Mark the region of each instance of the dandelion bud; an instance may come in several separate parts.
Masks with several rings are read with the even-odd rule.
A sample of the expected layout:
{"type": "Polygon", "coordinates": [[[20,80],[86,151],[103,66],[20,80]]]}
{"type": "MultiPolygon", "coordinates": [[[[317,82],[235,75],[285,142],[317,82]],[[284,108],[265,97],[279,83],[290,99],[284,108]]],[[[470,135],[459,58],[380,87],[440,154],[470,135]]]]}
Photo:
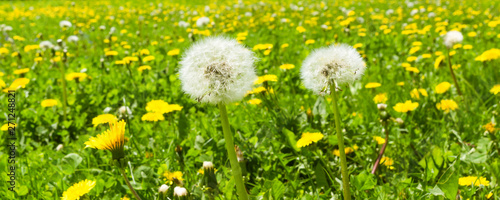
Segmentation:
{"type": "Polygon", "coordinates": [[[206,170],[213,169],[214,167],[212,162],[208,161],[204,161],[203,164],[203,168],[206,170]]]}
{"type": "Polygon", "coordinates": [[[387,107],[387,105],[385,104],[377,104],[377,108],[380,110],[385,110],[387,107]]]}
{"type": "Polygon", "coordinates": [[[179,78],[182,84],[182,89],[193,98],[201,102],[205,102],[213,104],[224,103],[226,104],[241,100],[250,89],[257,78],[253,65],[256,59],[253,52],[247,49],[235,40],[224,37],[209,37],[194,44],[188,49],[180,62],[179,78]]]}
{"type": "Polygon", "coordinates": [[[58,39],[57,42],[58,45],[61,46],[63,45],[63,40],[62,39],[58,39]]]}
{"type": "Polygon", "coordinates": [[[63,146],[63,144],[59,144],[56,148],[56,151],[58,151],[62,150],[63,146]]]}
{"type": "Polygon", "coordinates": [[[188,194],[187,190],[183,187],[176,186],[174,189],[174,196],[181,197],[187,196],[188,194]]]}
{"type": "Polygon", "coordinates": [[[463,36],[461,32],[457,31],[448,31],[444,37],[444,42],[445,46],[449,49],[453,47],[454,44],[459,43],[463,41],[463,36]]]}
{"type": "Polygon", "coordinates": [[[351,46],[344,44],[332,45],[328,47],[317,49],[306,58],[302,65],[301,72],[301,77],[305,87],[318,94],[322,94],[331,90],[330,85],[334,82],[338,85],[346,83],[350,83],[360,78],[365,70],[365,64],[359,53],[351,46]]]}
{"type": "Polygon", "coordinates": [[[158,192],[161,193],[166,193],[169,188],[170,187],[164,184],[162,184],[159,189],[158,192]]]}

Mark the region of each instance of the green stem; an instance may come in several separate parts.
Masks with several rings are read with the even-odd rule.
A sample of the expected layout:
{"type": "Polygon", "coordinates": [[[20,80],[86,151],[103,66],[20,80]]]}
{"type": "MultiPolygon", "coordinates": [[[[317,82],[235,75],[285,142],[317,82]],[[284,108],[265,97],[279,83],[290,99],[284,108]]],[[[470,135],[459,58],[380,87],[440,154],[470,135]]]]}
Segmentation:
{"type": "Polygon", "coordinates": [[[460,96],[463,96],[461,90],[454,73],[451,62],[451,56],[449,54],[449,48],[447,52],[448,61],[448,65],[453,79],[456,87],[457,87],[457,91],[460,96]]]}
{"type": "Polygon", "coordinates": [[[333,82],[330,87],[330,88],[332,95],[332,100],[335,119],[335,126],[337,134],[339,150],[340,155],[341,167],[342,178],[344,199],[346,200],[350,200],[351,199],[351,195],[349,181],[349,176],[347,166],[346,155],[345,153],[344,140],[342,131],[340,127],[340,116],[338,107],[337,102],[337,94],[336,89],[335,82],[333,82]]]}
{"type": "Polygon", "coordinates": [[[122,175],[123,176],[126,183],[129,188],[132,191],[133,195],[137,198],[135,199],[141,200],[141,199],[137,193],[133,188],[128,179],[123,168],[120,168],[120,171],[122,175]]]}
{"type": "Polygon", "coordinates": [[[226,148],[230,162],[233,176],[235,180],[238,195],[240,200],[248,200],[248,197],[243,180],[241,169],[237,160],[236,153],[234,148],[235,146],[233,140],[233,136],[231,132],[229,123],[227,113],[226,107],[224,103],[220,103],[218,104],[220,111],[221,117],[221,121],[222,125],[226,148]]]}
{"type": "Polygon", "coordinates": [[[66,118],[67,106],[67,91],[66,87],[65,70],[65,64],[61,64],[60,69],[62,81],[63,103],[63,120],[66,121],[67,117],[66,118]]]}

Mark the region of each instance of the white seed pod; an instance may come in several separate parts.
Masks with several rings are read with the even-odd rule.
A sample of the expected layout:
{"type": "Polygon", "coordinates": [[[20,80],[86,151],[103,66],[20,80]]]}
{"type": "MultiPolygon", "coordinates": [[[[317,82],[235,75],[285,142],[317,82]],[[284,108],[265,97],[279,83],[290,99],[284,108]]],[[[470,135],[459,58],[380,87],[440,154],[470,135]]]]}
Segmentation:
{"type": "Polygon", "coordinates": [[[323,94],[328,93],[330,84],[333,80],[338,85],[347,83],[351,83],[360,78],[364,72],[365,68],[366,68],[363,60],[358,52],[352,47],[346,44],[340,44],[338,45],[333,45],[317,49],[310,54],[303,62],[301,70],[301,76],[304,86],[309,89],[318,94],[323,94]]]}
{"type": "Polygon", "coordinates": [[[74,43],[78,42],[79,39],[78,36],[72,35],[68,37],[67,40],[69,42],[73,42],[74,43]]]}
{"type": "Polygon", "coordinates": [[[198,27],[202,27],[206,25],[210,22],[210,19],[207,17],[203,17],[199,18],[196,22],[196,26],[198,27]]]}
{"type": "Polygon", "coordinates": [[[162,184],[159,189],[158,192],[161,193],[165,193],[169,188],[170,187],[164,184],[162,184]]]}
{"type": "Polygon", "coordinates": [[[447,48],[450,49],[454,44],[459,43],[463,41],[463,36],[461,32],[457,31],[448,31],[444,37],[444,43],[447,48]]]}
{"type": "Polygon", "coordinates": [[[180,197],[185,196],[187,196],[188,193],[186,189],[183,187],[176,186],[174,189],[174,196],[180,197]]]}
{"type": "Polygon", "coordinates": [[[60,21],[59,26],[62,28],[67,28],[72,27],[72,23],[66,20],[62,20],[64,21],[60,21]]]}
{"type": "Polygon", "coordinates": [[[257,59],[252,51],[246,48],[235,40],[220,36],[206,38],[193,44],[185,53],[180,62],[179,78],[182,84],[182,89],[194,99],[203,102],[214,104],[223,103],[227,104],[233,102],[241,100],[245,95],[247,91],[251,90],[253,83],[257,78],[253,65],[257,59]]]}
{"type": "Polygon", "coordinates": [[[40,47],[40,48],[44,50],[53,48],[55,46],[49,41],[42,41],[42,43],[41,41],[39,45],[40,47]]]}

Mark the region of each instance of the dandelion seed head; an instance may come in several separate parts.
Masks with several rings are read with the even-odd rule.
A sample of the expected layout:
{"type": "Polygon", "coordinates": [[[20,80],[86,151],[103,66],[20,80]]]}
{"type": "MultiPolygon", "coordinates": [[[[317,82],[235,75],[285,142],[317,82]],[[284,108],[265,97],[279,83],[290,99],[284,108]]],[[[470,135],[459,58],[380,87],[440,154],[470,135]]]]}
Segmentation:
{"type": "Polygon", "coordinates": [[[176,186],[174,189],[174,196],[180,197],[185,196],[187,196],[188,193],[186,189],[183,187],[176,186]]]}
{"type": "Polygon", "coordinates": [[[182,89],[193,98],[201,102],[216,104],[222,102],[226,104],[240,100],[245,96],[246,92],[252,89],[253,82],[257,79],[253,65],[257,59],[252,51],[247,49],[235,40],[224,37],[210,37],[196,43],[189,48],[185,53],[180,63],[179,78],[182,83],[182,89]]]}
{"type": "Polygon", "coordinates": [[[74,43],[78,42],[79,39],[78,36],[72,35],[68,37],[67,40],[69,42],[74,42],[74,43]]]}
{"type": "Polygon", "coordinates": [[[365,68],[365,65],[359,53],[351,46],[344,44],[332,45],[328,47],[321,48],[316,50],[305,59],[302,65],[301,72],[301,77],[306,88],[313,90],[316,93],[320,94],[326,91],[329,87],[330,82],[333,81],[338,85],[346,83],[351,83],[360,78],[364,72],[365,68]]]}
{"type": "Polygon", "coordinates": [[[72,23],[66,20],[62,20],[64,21],[60,21],[59,25],[61,28],[72,27],[72,23]]]}
{"type": "Polygon", "coordinates": [[[210,19],[207,17],[202,17],[198,19],[197,18],[196,25],[198,27],[202,27],[206,25],[210,22],[210,19]]]}
{"type": "Polygon", "coordinates": [[[457,31],[448,31],[444,37],[444,43],[447,48],[450,49],[454,44],[459,43],[463,41],[463,36],[461,32],[457,31]]]}

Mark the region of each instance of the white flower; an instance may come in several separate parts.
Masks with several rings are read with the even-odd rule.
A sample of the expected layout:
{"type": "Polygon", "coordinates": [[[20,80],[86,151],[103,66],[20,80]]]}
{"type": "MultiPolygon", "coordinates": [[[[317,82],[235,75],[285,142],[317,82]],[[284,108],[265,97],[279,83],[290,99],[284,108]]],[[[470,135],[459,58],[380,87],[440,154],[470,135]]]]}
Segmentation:
{"type": "Polygon", "coordinates": [[[182,59],[179,63],[181,66],[179,72],[179,78],[182,83],[182,89],[193,98],[201,102],[216,104],[221,102],[225,103],[229,103],[241,100],[245,95],[247,91],[251,90],[253,83],[257,78],[253,65],[256,60],[254,53],[246,48],[235,40],[220,36],[218,37],[210,37],[195,43],[186,51],[182,59]]]}
{"type": "Polygon", "coordinates": [[[72,23],[66,20],[63,20],[62,22],[61,20],[59,24],[61,28],[63,28],[72,27],[72,23]]]}
{"type": "Polygon", "coordinates": [[[444,43],[447,48],[451,48],[455,43],[459,43],[463,41],[463,36],[461,32],[457,31],[448,31],[444,37],[444,43]]]}
{"type": "Polygon", "coordinates": [[[182,197],[183,196],[187,196],[188,193],[186,189],[183,187],[176,186],[174,189],[174,196],[182,197]]]}
{"type": "Polygon", "coordinates": [[[252,12],[246,12],[245,15],[247,17],[252,17],[253,13],[252,15],[252,12]]]}
{"type": "Polygon", "coordinates": [[[431,13],[428,13],[428,18],[433,18],[437,15],[433,12],[429,12],[431,13]]]}
{"type": "Polygon", "coordinates": [[[382,103],[383,104],[377,104],[377,108],[380,110],[385,110],[387,107],[387,105],[382,103]]]}
{"type": "Polygon", "coordinates": [[[419,12],[419,10],[417,9],[413,9],[410,13],[411,16],[413,16],[419,12]]]}
{"type": "Polygon", "coordinates": [[[184,28],[186,28],[190,26],[190,24],[184,21],[179,21],[178,26],[184,28]]]}
{"type": "Polygon", "coordinates": [[[333,45],[315,50],[304,60],[301,70],[301,77],[306,88],[313,90],[316,94],[321,94],[324,92],[328,92],[331,81],[334,81],[338,85],[346,83],[350,83],[360,78],[365,70],[365,65],[359,53],[352,47],[346,44],[341,44],[339,45],[333,45]]]}
{"type": "Polygon", "coordinates": [[[118,114],[121,119],[124,116],[131,116],[132,114],[132,113],[131,109],[127,106],[121,106],[118,110],[118,114]]]}
{"type": "Polygon", "coordinates": [[[207,4],[204,9],[205,12],[209,12],[210,10],[210,8],[207,4]]]}
{"type": "Polygon", "coordinates": [[[203,168],[206,169],[213,169],[214,167],[212,162],[208,161],[204,161],[203,164],[203,168]]]}
{"type": "Polygon", "coordinates": [[[77,36],[73,35],[72,35],[68,37],[67,40],[69,42],[74,42],[74,43],[78,42],[79,38],[77,36]]]}
{"type": "Polygon", "coordinates": [[[64,148],[63,144],[59,144],[56,148],[56,151],[58,151],[62,150],[63,146],[64,148]]]}
{"type": "Polygon", "coordinates": [[[164,184],[162,184],[159,189],[159,193],[165,193],[169,188],[170,187],[164,184]]]}
{"type": "Polygon", "coordinates": [[[6,32],[7,31],[11,31],[14,29],[10,26],[7,25],[3,27],[2,31],[6,32]]]}
{"type": "Polygon", "coordinates": [[[388,9],[385,13],[385,15],[390,15],[394,13],[394,10],[392,9],[388,9]]]}
{"type": "Polygon", "coordinates": [[[210,22],[210,19],[207,17],[203,17],[199,18],[196,22],[196,26],[198,27],[202,27],[206,25],[210,22]]]}
{"type": "Polygon", "coordinates": [[[106,28],[106,26],[102,25],[100,26],[99,27],[100,30],[105,30],[106,28]]]}
{"type": "Polygon", "coordinates": [[[323,29],[328,29],[328,26],[324,24],[322,24],[321,27],[323,29]]]}
{"type": "Polygon", "coordinates": [[[49,41],[42,41],[42,43],[41,41],[39,45],[40,47],[40,48],[44,50],[53,48],[55,46],[49,41]]]}

